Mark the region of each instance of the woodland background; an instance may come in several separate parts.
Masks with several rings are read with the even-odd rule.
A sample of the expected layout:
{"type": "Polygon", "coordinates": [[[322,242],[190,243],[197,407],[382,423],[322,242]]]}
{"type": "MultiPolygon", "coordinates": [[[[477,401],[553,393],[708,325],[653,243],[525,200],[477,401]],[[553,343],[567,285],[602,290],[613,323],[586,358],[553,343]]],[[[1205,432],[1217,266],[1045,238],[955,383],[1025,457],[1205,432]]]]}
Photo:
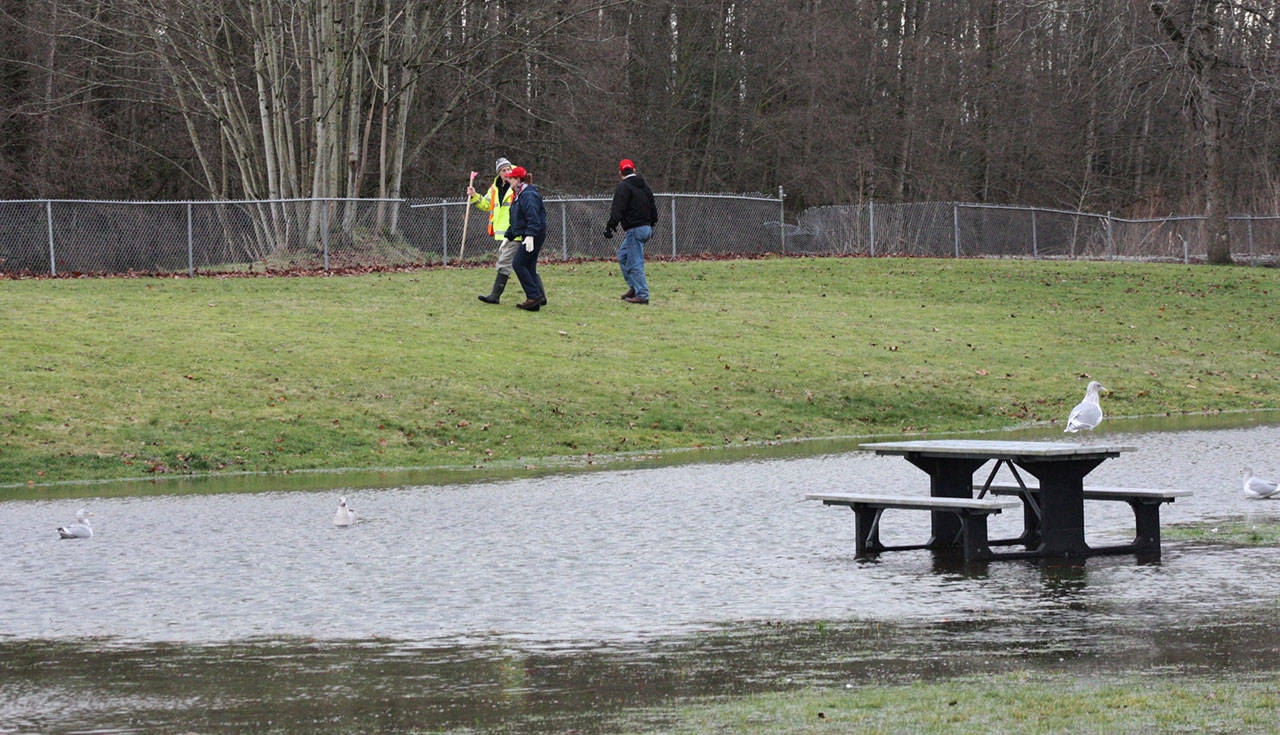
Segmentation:
{"type": "Polygon", "coordinates": [[[585,193],[611,190],[618,158],[634,157],[656,191],[774,191],[784,186],[789,210],[822,204],[940,200],[1028,204],[1135,215],[1275,212],[1280,203],[1280,8],[1261,0],[880,0],[863,2],[802,0],[0,0],[0,198],[215,199],[459,196],[472,168],[488,177],[498,154],[529,167],[544,192],[585,193]]]}

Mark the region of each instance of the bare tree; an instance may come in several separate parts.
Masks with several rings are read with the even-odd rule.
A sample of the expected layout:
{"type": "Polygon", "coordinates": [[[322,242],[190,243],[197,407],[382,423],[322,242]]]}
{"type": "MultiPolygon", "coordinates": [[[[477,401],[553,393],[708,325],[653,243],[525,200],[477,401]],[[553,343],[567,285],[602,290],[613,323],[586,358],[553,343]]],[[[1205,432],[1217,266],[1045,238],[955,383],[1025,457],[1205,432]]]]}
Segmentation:
{"type": "MultiPolygon", "coordinates": [[[[1231,98],[1241,93],[1232,78],[1250,65],[1241,48],[1242,33],[1251,25],[1263,23],[1275,26],[1278,11],[1273,7],[1268,10],[1226,0],[1172,0],[1151,2],[1149,8],[1174,50],[1171,59],[1173,65],[1184,73],[1189,82],[1188,105],[1192,111],[1204,157],[1204,198],[1208,240],[1208,261],[1217,264],[1232,263],[1230,233],[1227,220],[1228,194],[1224,166],[1227,124],[1224,115],[1231,98]]],[[[1276,71],[1272,69],[1269,76],[1274,79],[1276,71]]]]}
{"type": "MultiPolygon", "coordinates": [[[[147,196],[162,192],[230,199],[337,198],[461,194],[466,171],[503,154],[535,168],[540,186],[561,192],[608,188],[607,172],[619,156],[637,157],[657,187],[768,192],[783,184],[794,206],[884,200],[968,199],[1147,213],[1210,212],[1217,263],[1230,254],[1224,218],[1231,208],[1275,202],[1280,195],[1280,31],[1277,4],[1232,0],[884,0],[868,4],[826,0],[101,0],[0,0],[0,171],[10,195],[147,196]]],[[[259,212],[261,238],[311,237],[321,221],[349,229],[355,209],[316,207],[298,223],[267,207],[259,212]]],[[[397,208],[389,203],[375,218],[384,234],[398,230],[397,208]]]]}

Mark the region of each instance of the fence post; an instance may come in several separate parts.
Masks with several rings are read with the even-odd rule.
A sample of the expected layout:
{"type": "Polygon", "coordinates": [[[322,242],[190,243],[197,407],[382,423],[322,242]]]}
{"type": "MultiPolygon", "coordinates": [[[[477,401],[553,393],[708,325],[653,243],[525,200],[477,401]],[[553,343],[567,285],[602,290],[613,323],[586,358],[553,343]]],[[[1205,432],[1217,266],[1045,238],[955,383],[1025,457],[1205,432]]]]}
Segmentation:
{"type": "Polygon", "coordinates": [[[1106,225],[1106,234],[1109,258],[1114,260],[1115,256],[1115,251],[1112,219],[1111,212],[1107,211],[1105,223],[1106,225]]]}
{"type": "Polygon", "coordinates": [[[954,256],[958,258],[960,253],[959,238],[959,229],[958,218],[959,204],[953,204],[953,234],[954,256]]]}
{"type": "Polygon", "coordinates": [[[875,257],[875,245],[876,241],[875,236],[874,203],[872,200],[868,200],[868,213],[870,244],[870,256],[875,257]]]}
{"type": "Polygon", "coordinates": [[[780,208],[779,215],[779,224],[781,251],[784,256],[787,252],[785,221],[785,194],[783,186],[779,184],[778,191],[778,195],[780,208]]]}
{"type": "Polygon", "coordinates": [[[328,201],[322,201],[322,215],[321,219],[323,251],[324,269],[327,273],[330,269],[329,256],[329,226],[328,215],[330,204],[328,201]]]}
{"type": "Polygon", "coordinates": [[[188,263],[188,273],[189,277],[194,277],[193,252],[193,233],[192,210],[193,206],[191,202],[186,203],[186,224],[188,263]]]}
{"type": "Polygon", "coordinates": [[[448,205],[446,201],[440,208],[442,215],[442,266],[448,266],[447,253],[448,229],[447,226],[447,209],[448,205]]]}
{"type": "Polygon", "coordinates": [[[51,201],[46,200],[46,212],[47,234],[49,249],[51,275],[56,276],[56,261],[52,221],[52,212],[51,201]]]}
{"type": "Polygon", "coordinates": [[[676,203],[677,197],[671,194],[670,216],[671,222],[671,253],[673,258],[677,256],[677,238],[676,215],[676,203]]]}
{"type": "Polygon", "coordinates": [[[562,243],[562,261],[567,261],[567,202],[561,201],[561,221],[562,243]]]}
{"type": "Polygon", "coordinates": [[[1036,209],[1031,209],[1031,215],[1033,255],[1033,259],[1038,259],[1038,237],[1037,224],[1036,209]]]}
{"type": "Polygon", "coordinates": [[[1254,249],[1254,239],[1253,216],[1249,215],[1246,220],[1247,224],[1247,232],[1249,251],[1250,265],[1256,266],[1257,262],[1254,249]]]}

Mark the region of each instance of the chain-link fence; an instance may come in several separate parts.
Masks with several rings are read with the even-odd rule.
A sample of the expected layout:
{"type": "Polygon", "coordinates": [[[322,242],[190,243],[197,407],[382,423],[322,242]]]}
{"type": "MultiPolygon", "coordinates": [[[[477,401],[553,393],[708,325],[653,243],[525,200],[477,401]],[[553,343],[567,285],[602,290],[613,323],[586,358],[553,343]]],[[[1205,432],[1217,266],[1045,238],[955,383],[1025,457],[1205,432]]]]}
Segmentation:
{"type": "MultiPolygon", "coordinates": [[[[0,272],[49,275],[77,273],[216,273],[389,267],[487,261],[495,256],[496,242],[487,232],[487,214],[467,206],[464,200],[313,200],[206,202],[0,201],[0,272]]],[[[660,223],[646,250],[654,258],[710,253],[740,254],[778,252],[783,248],[781,199],[761,196],[657,194],[660,223]]],[[[611,197],[547,198],[548,240],[542,259],[613,258],[618,241],[606,241],[602,234],[609,215],[611,197]]]]}
{"type": "MultiPolygon", "coordinates": [[[[781,252],[784,247],[784,233],[779,223],[783,215],[781,199],[761,196],[706,194],[655,194],[659,223],[645,249],[646,258],[658,259],[709,254],[744,255],[781,252]]],[[[541,254],[541,260],[599,259],[616,257],[619,240],[605,240],[603,232],[610,214],[611,196],[572,198],[544,198],[549,233],[541,254]]],[[[416,202],[410,206],[425,228],[440,238],[436,251],[444,262],[488,260],[495,256],[496,242],[487,232],[487,213],[472,209],[468,214],[459,201],[416,202]]]]}
{"type": "MultiPolygon", "coordinates": [[[[51,275],[78,273],[220,273],[389,267],[490,261],[496,242],[487,232],[487,215],[458,200],[310,200],[205,202],[0,201],[0,272],[51,275]]],[[[1134,220],[1070,211],[944,202],[811,207],[798,214],[793,225],[786,223],[781,195],[656,194],[660,220],[645,256],[654,259],[709,255],[741,256],[768,253],[831,255],[1133,259],[1204,262],[1207,240],[1203,216],[1134,220]]],[[[611,197],[546,197],[548,236],[543,261],[614,258],[618,241],[602,238],[611,197]]],[[[1280,264],[1280,215],[1231,217],[1233,256],[1238,263],[1280,264]]]]}
{"type": "MultiPolygon", "coordinates": [[[[1207,260],[1207,239],[1204,217],[1190,216],[1143,219],[1128,219],[1099,214],[1037,208],[944,202],[904,203],[813,207],[800,213],[794,225],[785,225],[789,252],[816,254],[854,254],[874,256],[973,257],[1006,257],[1080,259],[1128,259],[1157,261],[1200,262],[1207,260]]],[[[1280,264],[1280,215],[1241,215],[1229,218],[1233,260],[1254,265],[1280,264]]]]}

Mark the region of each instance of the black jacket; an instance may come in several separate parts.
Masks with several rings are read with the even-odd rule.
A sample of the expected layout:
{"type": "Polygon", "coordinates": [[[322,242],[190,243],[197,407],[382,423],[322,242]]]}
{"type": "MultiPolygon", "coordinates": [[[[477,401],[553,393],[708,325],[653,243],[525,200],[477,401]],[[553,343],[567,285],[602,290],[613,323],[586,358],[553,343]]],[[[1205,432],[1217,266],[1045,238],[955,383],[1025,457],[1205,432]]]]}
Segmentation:
{"type": "Polygon", "coordinates": [[[656,225],[658,219],[656,206],[653,193],[639,174],[632,174],[621,180],[615,190],[612,202],[610,218],[606,226],[606,231],[612,232],[619,223],[625,231],[643,225],[656,225]]]}

